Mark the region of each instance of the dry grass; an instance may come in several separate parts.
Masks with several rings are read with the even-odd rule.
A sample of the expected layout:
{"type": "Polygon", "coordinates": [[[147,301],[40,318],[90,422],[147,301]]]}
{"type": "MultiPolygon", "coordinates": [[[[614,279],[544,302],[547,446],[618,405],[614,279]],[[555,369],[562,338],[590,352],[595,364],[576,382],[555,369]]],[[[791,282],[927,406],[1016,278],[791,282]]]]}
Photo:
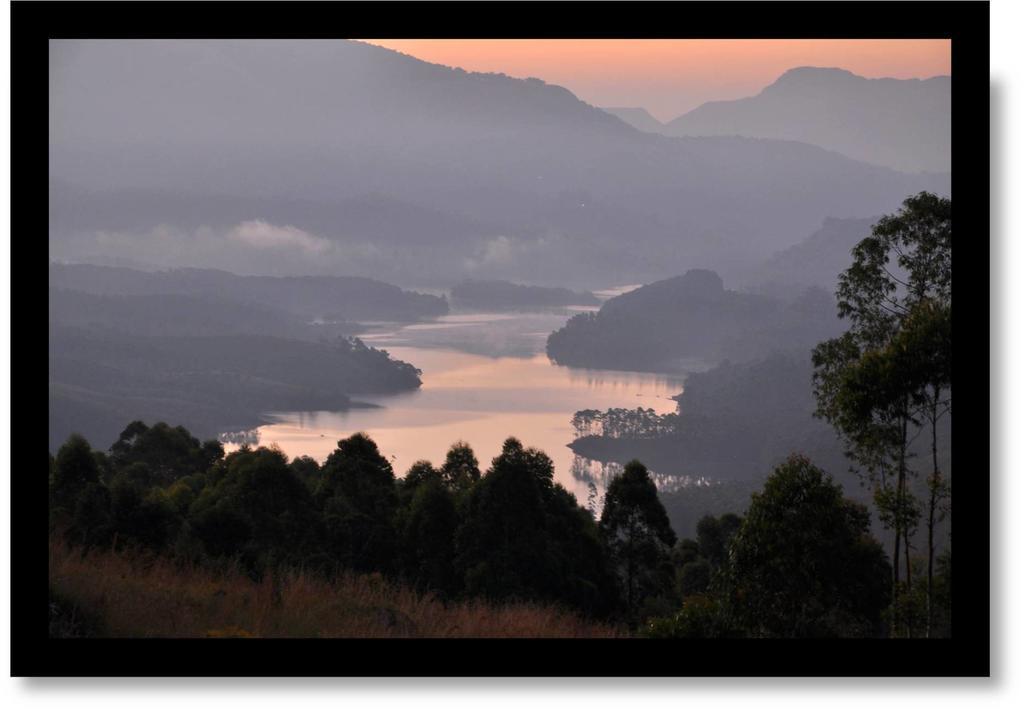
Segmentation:
{"type": "Polygon", "coordinates": [[[527,604],[494,605],[476,600],[446,605],[435,598],[389,582],[376,575],[347,575],[332,584],[297,571],[283,576],[276,588],[268,576],[260,584],[237,572],[219,574],[200,567],[180,567],[167,560],[144,555],[94,552],[84,555],[51,538],[49,550],[49,578],[52,597],[96,619],[104,637],[321,637],[348,638],[393,637],[600,637],[626,636],[623,629],[588,621],[556,607],[527,604]]]}

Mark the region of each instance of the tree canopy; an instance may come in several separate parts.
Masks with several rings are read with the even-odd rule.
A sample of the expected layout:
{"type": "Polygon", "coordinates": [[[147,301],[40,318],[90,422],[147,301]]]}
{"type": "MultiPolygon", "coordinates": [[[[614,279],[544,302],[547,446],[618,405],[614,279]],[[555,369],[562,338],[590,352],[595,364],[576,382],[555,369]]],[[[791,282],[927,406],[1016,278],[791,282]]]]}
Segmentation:
{"type": "Polygon", "coordinates": [[[888,602],[888,565],[880,545],[868,536],[869,515],[865,508],[844,498],[841,487],[804,457],[792,456],[769,476],[762,492],[754,495],[730,548],[725,583],[732,619],[754,636],[787,637],[859,636],[880,634],[881,614],[888,602]]]}
{"type": "Polygon", "coordinates": [[[670,551],[676,540],[664,508],[658,498],[656,488],[643,464],[635,460],[626,465],[622,474],[614,478],[609,485],[600,522],[600,529],[622,588],[628,614],[634,621],[646,599],[656,595],[668,587],[673,576],[671,564],[670,551]]]}
{"type": "MultiPolygon", "coordinates": [[[[853,264],[840,275],[837,295],[840,317],[847,319],[850,328],[841,336],[822,342],[813,351],[814,387],[818,415],[831,423],[847,444],[847,453],[873,487],[880,520],[893,531],[892,566],[892,593],[894,598],[911,585],[912,572],[909,537],[916,529],[923,510],[908,484],[916,472],[911,465],[908,444],[925,424],[931,425],[932,464],[928,480],[928,605],[930,609],[934,550],[934,531],[943,502],[948,496],[948,485],[940,470],[937,449],[937,421],[951,409],[951,200],[927,193],[907,197],[898,213],[883,217],[853,251],[853,264]]],[[[904,624],[906,635],[912,632],[909,617],[904,624]]]]}

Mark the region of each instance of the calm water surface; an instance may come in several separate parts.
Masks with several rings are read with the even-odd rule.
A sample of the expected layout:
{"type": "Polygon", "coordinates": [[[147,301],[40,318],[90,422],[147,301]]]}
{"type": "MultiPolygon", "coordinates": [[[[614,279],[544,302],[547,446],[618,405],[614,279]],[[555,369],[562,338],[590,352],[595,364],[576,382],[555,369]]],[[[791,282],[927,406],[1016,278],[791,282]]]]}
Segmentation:
{"type": "Polygon", "coordinates": [[[585,504],[589,491],[586,481],[580,477],[580,467],[590,465],[577,459],[573,477],[574,455],[567,445],[573,438],[571,419],[576,410],[644,407],[663,413],[675,411],[673,396],[682,391],[681,377],[642,373],[568,368],[552,364],[543,352],[547,335],[565,323],[568,314],[453,314],[430,323],[397,327],[378,324],[375,331],[361,335],[368,345],[386,349],[393,356],[421,368],[423,385],[418,391],[397,395],[356,397],[380,407],[339,412],[272,413],[273,423],[258,429],[259,445],[277,444],[290,457],[309,455],[322,462],[335,447],[338,440],[361,430],[370,435],[401,477],[416,460],[427,459],[439,466],[449,446],[459,439],[470,442],[484,471],[509,435],[546,452],[555,464],[555,478],[585,504]]]}

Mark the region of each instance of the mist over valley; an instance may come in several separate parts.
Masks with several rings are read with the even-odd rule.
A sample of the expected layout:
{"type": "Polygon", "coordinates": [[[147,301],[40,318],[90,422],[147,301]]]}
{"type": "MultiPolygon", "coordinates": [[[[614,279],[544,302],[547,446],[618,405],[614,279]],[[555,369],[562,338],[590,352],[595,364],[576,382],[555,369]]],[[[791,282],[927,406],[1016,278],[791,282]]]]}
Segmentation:
{"type": "MultiPolygon", "coordinates": [[[[294,570],[326,585],[365,590],[353,575],[384,575],[391,599],[432,602],[353,604],[370,617],[348,621],[367,636],[415,636],[444,626],[415,616],[455,602],[522,603],[525,630],[548,612],[528,605],[565,605],[560,628],[583,636],[919,636],[948,634],[950,480],[950,77],[865,78],[843,68],[792,66],[752,97],[704,104],[670,121],[627,103],[603,109],[539,78],[479,73],[419,59],[360,40],[51,40],[49,53],[48,401],[52,544],[109,550],[111,571],[126,562],[118,541],[214,572],[220,564],[248,577],[230,584],[247,591],[248,581],[274,580],[276,601],[294,570]],[[761,541],[787,576],[759,570],[761,541]],[[804,580],[780,591],[770,587],[824,569],[820,588],[804,580]],[[761,602],[817,596],[803,608],[761,602]],[[785,559],[785,550],[806,550],[807,565],[785,559]]],[[[52,554],[70,581],[72,558],[52,554]]],[[[341,587],[320,590],[311,610],[341,587]]]]}

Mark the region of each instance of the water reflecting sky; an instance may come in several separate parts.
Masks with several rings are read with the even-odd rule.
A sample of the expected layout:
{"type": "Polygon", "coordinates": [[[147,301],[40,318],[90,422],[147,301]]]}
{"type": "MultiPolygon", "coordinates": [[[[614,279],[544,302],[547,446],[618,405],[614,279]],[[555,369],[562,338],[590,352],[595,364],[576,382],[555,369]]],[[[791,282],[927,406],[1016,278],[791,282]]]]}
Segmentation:
{"type": "Polygon", "coordinates": [[[571,418],[578,409],[651,408],[660,413],[675,411],[676,402],[670,398],[682,391],[681,377],[642,373],[567,368],[551,364],[544,352],[546,335],[566,322],[567,314],[452,314],[435,322],[376,331],[364,337],[368,345],[381,348],[421,369],[423,384],[419,391],[391,396],[360,396],[355,399],[380,406],[341,412],[274,413],[275,423],[259,429],[259,444],[277,443],[289,457],[309,455],[322,462],[340,439],[358,431],[367,431],[393,465],[397,476],[403,476],[413,462],[423,458],[440,465],[450,444],[461,439],[470,442],[484,471],[507,437],[516,436],[526,445],[544,450],[554,461],[556,479],[585,503],[589,492],[585,482],[572,476],[573,452],[566,446],[573,438],[571,418]]]}

